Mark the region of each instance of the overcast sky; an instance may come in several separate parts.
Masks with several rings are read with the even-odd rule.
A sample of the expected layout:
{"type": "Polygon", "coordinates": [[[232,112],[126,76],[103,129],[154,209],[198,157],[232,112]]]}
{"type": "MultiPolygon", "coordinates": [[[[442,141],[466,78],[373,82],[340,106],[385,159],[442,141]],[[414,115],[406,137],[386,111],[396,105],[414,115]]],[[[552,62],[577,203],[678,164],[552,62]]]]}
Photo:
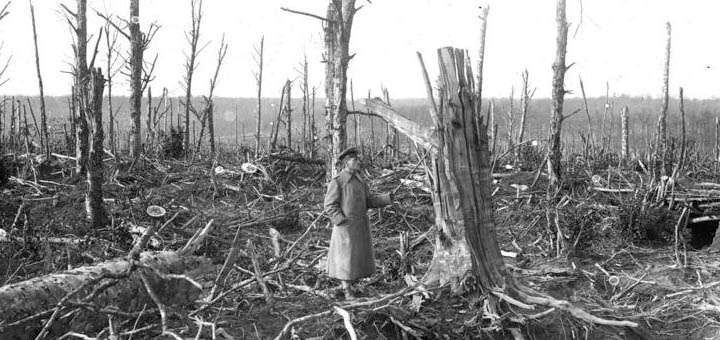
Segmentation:
{"type": "MultiPolygon", "coordinates": [[[[357,54],[350,63],[349,77],[353,79],[356,97],[366,97],[368,89],[378,95],[381,83],[389,89],[391,97],[424,97],[425,93],[415,51],[423,53],[432,78],[436,75],[436,48],[444,46],[453,46],[469,50],[474,61],[478,58],[480,6],[491,6],[487,30],[484,95],[507,97],[513,85],[519,93],[522,70],[528,68],[532,87],[537,87],[536,98],[549,97],[556,39],[555,0],[374,0],[370,2],[357,0],[364,7],[356,14],[351,41],[351,53],[357,54]]],[[[568,20],[570,24],[567,62],[575,64],[566,75],[566,88],[579,95],[578,76],[582,76],[588,96],[605,96],[605,83],[609,82],[611,95],[659,96],[661,89],[662,65],[666,37],[665,22],[673,23],[670,93],[676,97],[678,87],[683,85],[687,97],[704,98],[720,95],[720,45],[716,42],[720,27],[720,1],[714,0],[568,0],[568,20]]],[[[265,35],[265,65],[264,96],[277,97],[285,79],[298,77],[296,70],[305,54],[309,61],[311,86],[317,86],[319,97],[323,94],[322,36],[320,20],[282,12],[281,6],[325,16],[327,0],[205,0],[200,44],[209,43],[199,56],[200,64],[193,87],[193,94],[207,94],[221,36],[225,33],[229,48],[216,91],[218,96],[255,97],[253,46],[265,35]]],[[[183,35],[190,23],[190,0],[140,0],[141,27],[144,31],[152,21],[162,25],[146,55],[146,59],[159,55],[152,88],[157,95],[165,86],[174,97],[184,94],[179,84],[183,76],[184,52],[189,49],[183,35]]],[[[72,62],[71,33],[60,9],[60,2],[75,9],[74,1],[35,0],[42,73],[46,95],[60,95],[69,93],[71,78],[66,72],[72,62]]],[[[0,22],[0,38],[4,43],[0,59],[13,58],[6,75],[9,80],[0,90],[2,94],[38,94],[28,1],[14,0],[9,15],[0,22]]],[[[129,0],[88,0],[89,7],[123,17],[129,12],[129,0]]],[[[89,31],[92,47],[102,21],[89,9],[89,31]]],[[[127,94],[127,78],[119,74],[113,94],[127,94]]],[[[98,60],[103,66],[105,49],[102,43],[98,60]]],[[[127,41],[122,41],[121,50],[127,51],[127,41]]]]}

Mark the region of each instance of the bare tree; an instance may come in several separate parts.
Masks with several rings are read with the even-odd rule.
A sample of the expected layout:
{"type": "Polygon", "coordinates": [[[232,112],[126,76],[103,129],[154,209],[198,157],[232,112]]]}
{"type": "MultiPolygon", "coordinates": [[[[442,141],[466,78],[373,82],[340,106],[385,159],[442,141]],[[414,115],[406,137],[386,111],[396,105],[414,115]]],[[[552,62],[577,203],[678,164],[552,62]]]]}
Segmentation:
{"type": "Polygon", "coordinates": [[[507,126],[507,152],[511,152],[513,148],[514,130],[514,121],[515,117],[514,106],[514,87],[512,87],[509,99],[509,110],[506,112],[505,119],[507,126]]]}
{"type": "Polygon", "coordinates": [[[149,145],[148,148],[154,147],[156,144],[158,136],[158,126],[162,119],[167,117],[167,112],[170,110],[167,104],[168,96],[168,92],[167,88],[163,88],[163,92],[161,97],[157,104],[153,108],[152,93],[151,88],[149,85],[147,89],[148,97],[146,129],[147,129],[146,142],[149,145]]]}
{"type": "Polygon", "coordinates": [[[190,113],[192,109],[192,85],[193,75],[198,65],[196,60],[199,54],[205,46],[199,47],[200,30],[202,21],[203,13],[202,8],[203,0],[190,0],[191,10],[191,27],[189,31],[185,32],[185,36],[190,48],[189,54],[186,54],[185,73],[184,81],[183,85],[185,89],[185,138],[185,148],[188,153],[191,149],[190,136],[190,113]]]}
{"type": "Polygon", "coordinates": [[[310,14],[282,8],[286,11],[309,16],[320,20],[324,23],[325,46],[324,61],[326,65],[326,129],[330,144],[327,158],[329,165],[330,175],[334,175],[338,170],[334,161],[342,150],[346,147],[347,137],[346,127],[347,113],[346,95],[347,91],[347,70],[350,59],[349,46],[353,21],[355,14],[360,8],[355,7],[356,0],[330,0],[328,6],[326,17],[310,14]]]}
{"type": "Polygon", "coordinates": [[[291,84],[290,80],[286,80],[286,82],[283,86],[281,93],[280,102],[278,106],[278,110],[275,121],[270,123],[271,125],[271,132],[269,137],[268,146],[268,151],[272,152],[276,150],[277,140],[279,132],[280,126],[283,122],[283,114],[286,108],[286,105],[284,105],[287,95],[290,90],[291,84]]]}
{"type": "Polygon", "coordinates": [[[31,0],[29,0],[31,17],[33,32],[33,39],[35,50],[35,54],[36,68],[38,80],[40,96],[41,131],[40,136],[41,144],[46,157],[50,156],[49,136],[48,132],[46,108],[45,104],[43,83],[40,66],[39,48],[37,42],[37,33],[35,19],[34,7],[31,0]]]}
{"type": "Polygon", "coordinates": [[[112,96],[113,77],[120,71],[115,66],[120,56],[115,49],[116,47],[118,37],[118,33],[115,29],[111,34],[110,29],[110,24],[106,22],[103,28],[106,40],[106,85],[108,92],[107,98],[108,118],[108,134],[111,153],[115,156],[117,155],[115,136],[115,116],[116,112],[113,111],[112,96]]]}
{"type": "Polygon", "coordinates": [[[450,282],[453,292],[462,292],[465,287],[462,283],[467,273],[471,273],[473,287],[481,294],[494,297],[488,299],[485,307],[493,313],[502,314],[509,310],[510,304],[527,308],[526,303],[550,306],[567,312],[573,310],[572,315],[590,322],[608,325],[638,327],[637,323],[632,322],[600,319],[565,302],[526,288],[511,276],[504,263],[497,240],[492,206],[490,160],[488,145],[487,129],[480,118],[479,130],[474,123],[476,100],[472,86],[472,75],[463,51],[447,47],[438,51],[441,76],[439,105],[434,105],[435,99],[431,100],[431,113],[435,126],[431,128],[405,118],[378,99],[369,99],[366,104],[373,114],[380,116],[414,141],[431,152],[433,161],[431,166],[426,169],[432,180],[432,197],[438,233],[435,249],[430,267],[422,280],[425,285],[435,285],[450,282]]]}
{"type": "Polygon", "coordinates": [[[310,122],[309,118],[310,112],[309,107],[310,103],[309,99],[310,93],[309,94],[308,75],[308,67],[307,56],[305,56],[302,65],[302,70],[300,73],[301,80],[300,85],[300,89],[303,97],[302,100],[302,113],[303,117],[302,134],[302,141],[301,150],[302,154],[307,156],[307,151],[309,143],[308,140],[310,124],[308,123],[310,122]]]}
{"type": "Polygon", "coordinates": [[[684,106],[684,96],[683,89],[681,86],[679,89],[680,111],[681,117],[681,150],[680,155],[679,164],[677,165],[678,173],[681,173],[683,169],[685,164],[686,152],[686,120],[684,106]]]}
{"type": "Polygon", "coordinates": [[[73,71],[74,79],[73,103],[72,107],[76,110],[73,115],[76,127],[75,143],[76,163],[75,173],[81,176],[87,175],[87,159],[89,150],[88,141],[88,129],[85,108],[79,104],[81,97],[87,95],[88,88],[87,45],[87,0],[76,0],[77,7],[75,12],[63,5],[61,5],[65,10],[69,18],[67,20],[75,34],[74,50],[75,54],[75,63],[73,71]]]}
{"type": "Polygon", "coordinates": [[[264,35],[260,41],[259,46],[255,46],[254,49],[255,54],[254,55],[255,61],[257,65],[257,70],[254,74],[257,86],[257,119],[256,123],[255,146],[255,152],[256,156],[260,154],[261,140],[260,142],[261,133],[262,111],[262,90],[263,70],[264,48],[264,35]]]}
{"type": "Polygon", "coordinates": [[[535,89],[531,92],[529,88],[529,74],[526,68],[522,74],[523,87],[521,97],[521,113],[519,129],[516,144],[516,161],[521,161],[522,149],[524,136],[526,125],[526,118],[528,113],[529,105],[530,101],[534,95],[535,89]]]}
{"type": "Polygon", "coordinates": [[[129,28],[131,49],[130,52],[130,66],[131,70],[130,81],[131,90],[130,101],[131,118],[132,122],[131,135],[131,155],[134,159],[138,159],[143,150],[141,136],[141,103],[143,94],[142,87],[142,72],[143,54],[144,50],[142,45],[143,39],[140,29],[140,11],[139,0],[130,0],[130,19],[129,28]]]}
{"type": "Polygon", "coordinates": [[[657,133],[656,146],[654,158],[654,163],[658,163],[658,157],[663,157],[660,161],[661,175],[664,175],[666,171],[665,169],[667,146],[666,120],[669,100],[669,77],[670,67],[671,45],[671,36],[672,28],[670,23],[666,21],[666,28],[667,34],[665,52],[663,65],[662,102],[661,111],[659,117],[657,133]]]}
{"type": "Polygon", "coordinates": [[[88,127],[92,134],[92,139],[89,150],[89,159],[87,167],[87,177],[88,188],[86,194],[85,204],[87,216],[94,228],[104,227],[108,221],[103,202],[102,184],[103,182],[103,156],[104,152],[103,145],[104,135],[102,119],[102,102],[104,86],[104,79],[101,69],[91,69],[88,87],[90,91],[84,93],[81,97],[81,106],[85,107],[86,116],[88,120],[88,127]]]}
{"type": "Polygon", "coordinates": [[[549,179],[548,192],[555,192],[559,185],[562,176],[561,169],[561,139],[562,123],[564,118],[563,113],[563,107],[565,91],[564,84],[564,78],[567,68],[565,62],[567,43],[568,25],[566,19],[566,0],[557,0],[556,16],[557,26],[556,51],[556,57],[553,65],[552,98],[552,113],[549,142],[548,167],[548,175],[549,179]]]}
{"type": "Polygon", "coordinates": [[[204,106],[198,119],[201,123],[201,127],[196,150],[199,152],[202,139],[206,124],[208,129],[210,147],[212,156],[214,157],[216,152],[214,125],[214,92],[221,67],[227,52],[228,45],[225,41],[225,36],[223,35],[218,52],[217,59],[217,63],[214,75],[210,82],[209,95],[203,98],[204,102],[204,106]]]}
{"type": "Polygon", "coordinates": [[[624,106],[621,112],[621,131],[622,129],[621,136],[621,156],[623,160],[627,160],[629,156],[629,125],[628,127],[629,119],[629,108],[626,106],[624,106]]]}
{"type": "Polygon", "coordinates": [[[286,91],[285,108],[284,110],[286,115],[285,120],[286,118],[287,138],[287,148],[292,150],[292,106],[291,97],[292,87],[292,83],[288,79],[286,87],[286,91]]]}
{"type": "MultiPolygon", "coordinates": [[[[7,149],[7,146],[5,141],[5,137],[3,133],[7,124],[7,118],[5,117],[6,109],[6,98],[3,97],[2,104],[0,108],[0,145],[2,145],[3,153],[6,153],[7,149]]],[[[5,61],[5,65],[0,68],[0,86],[6,83],[9,79],[3,79],[5,73],[10,63],[12,56],[11,56],[5,61]]],[[[10,2],[8,1],[0,10],[0,21],[4,18],[9,14],[8,9],[10,2]]],[[[4,43],[0,43],[0,51],[1,53],[4,43]]]]}
{"type": "Polygon", "coordinates": [[[144,62],[144,55],[160,26],[153,21],[149,26],[147,32],[142,32],[140,28],[140,15],[139,0],[130,0],[129,20],[120,19],[125,25],[129,32],[126,32],[107,16],[96,11],[97,15],[103,18],[106,22],[112,26],[130,42],[130,50],[125,62],[128,72],[124,74],[130,77],[130,112],[132,124],[129,138],[131,157],[137,158],[143,153],[142,140],[142,115],[141,117],[142,98],[144,91],[148,85],[153,79],[153,74],[157,59],[157,54],[152,62],[147,65],[144,62]]]}
{"type": "MultiPolygon", "coordinates": [[[[482,110],[482,96],[483,74],[486,36],[488,15],[490,8],[489,6],[485,6],[482,10],[481,16],[480,39],[479,54],[477,66],[477,81],[475,85],[476,87],[477,100],[476,105],[476,111],[479,115],[482,110]]],[[[478,119],[476,116],[476,125],[479,125],[478,119]]],[[[487,123],[490,123],[489,119],[487,123]]]]}
{"type": "Polygon", "coordinates": [[[215,135],[214,122],[214,90],[216,86],[219,73],[225,57],[227,53],[228,45],[225,41],[225,36],[223,35],[217,55],[217,64],[214,75],[210,83],[210,89],[209,94],[206,100],[207,105],[209,133],[210,135],[210,142],[211,152],[214,158],[216,151],[215,135]]]}

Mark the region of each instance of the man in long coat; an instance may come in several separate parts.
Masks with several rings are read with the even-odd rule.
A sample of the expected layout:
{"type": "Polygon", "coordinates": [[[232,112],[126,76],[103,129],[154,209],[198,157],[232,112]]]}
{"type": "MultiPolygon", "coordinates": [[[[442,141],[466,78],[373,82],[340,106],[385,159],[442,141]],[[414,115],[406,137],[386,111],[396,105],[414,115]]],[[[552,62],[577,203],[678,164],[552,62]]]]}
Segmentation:
{"type": "Polygon", "coordinates": [[[369,186],[358,176],[361,165],[357,149],[353,148],[348,148],[339,155],[338,159],[344,166],[342,171],[329,182],[325,197],[324,206],[334,225],[331,237],[327,260],[329,277],[341,280],[346,299],[354,299],[354,294],[352,288],[353,281],[370,276],[375,270],[374,252],[371,239],[367,209],[382,207],[391,204],[390,194],[375,195],[370,193],[369,186]]]}

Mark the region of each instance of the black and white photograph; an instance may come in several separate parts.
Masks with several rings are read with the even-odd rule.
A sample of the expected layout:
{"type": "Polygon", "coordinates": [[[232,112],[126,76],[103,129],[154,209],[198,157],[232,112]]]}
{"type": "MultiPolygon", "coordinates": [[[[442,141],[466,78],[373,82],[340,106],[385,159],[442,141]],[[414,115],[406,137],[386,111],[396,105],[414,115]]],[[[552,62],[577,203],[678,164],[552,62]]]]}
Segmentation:
{"type": "Polygon", "coordinates": [[[359,340],[574,339],[593,340],[720,340],[720,43],[720,2],[709,0],[199,0],[0,0],[0,340],[80,339],[85,340],[359,340]]]}

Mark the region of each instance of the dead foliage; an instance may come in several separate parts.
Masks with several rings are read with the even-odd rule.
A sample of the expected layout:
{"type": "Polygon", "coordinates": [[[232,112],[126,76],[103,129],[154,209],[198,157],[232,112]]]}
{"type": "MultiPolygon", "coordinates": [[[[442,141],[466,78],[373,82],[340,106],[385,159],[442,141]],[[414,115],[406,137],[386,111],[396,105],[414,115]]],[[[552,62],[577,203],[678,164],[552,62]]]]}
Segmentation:
{"type": "MultiPolygon", "coordinates": [[[[322,213],[325,177],[324,163],[285,151],[252,161],[237,153],[221,153],[217,160],[196,159],[192,161],[145,158],[135,162],[108,162],[103,190],[111,224],[101,229],[90,229],[82,213],[84,183],[69,176],[73,161],[54,157],[48,164],[47,176],[34,180],[31,170],[9,178],[0,201],[0,223],[7,233],[2,241],[0,271],[4,285],[125,255],[153,227],[146,250],[178,251],[205,232],[207,237],[191,249],[192,254],[209,259],[209,267],[197,280],[203,287],[201,296],[189,306],[179,309],[153,302],[138,310],[118,310],[113,303],[93,306],[67,305],[68,310],[90,308],[106,322],[87,323],[49,336],[106,338],[114,334],[119,337],[152,338],[162,334],[187,338],[241,339],[245,338],[344,339],[351,333],[367,338],[449,339],[488,337],[499,339],[535,338],[650,339],[684,336],[698,339],[711,333],[720,300],[713,290],[720,280],[713,254],[691,248],[692,230],[683,224],[715,213],[713,187],[706,183],[716,180],[697,168],[693,175],[654,183],[649,174],[635,171],[634,164],[623,167],[592,165],[597,161],[573,157],[557,200],[549,201],[544,190],[544,175],[498,166],[493,191],[498,236],[508,268],[523,285],[572,302],[602,318],[631,320],[643,325],[638,329],[594,325],[544,307],[498,315],[485,307],[498,296],[473,293],[455,297],[448,287],[422,288],[418,283],[430,263],[434,248],[434,218],[427,176],[421,162],[410,158],[381,167],[368,166],[365,175],[374,191],[396,193],[395,205],[369,212],[378,265],[376,274],[360,283],[358,300],[343,301],[339,284],[324,275],[324,261],[332,225],[322,213]],[[144,212],[151,205],[162,206],[168,213],[158,220],[144,212]],[[681,222],[678,249],[675,253],[676,226],[681,222]],[[558,218],[548,220],[548,211],[557,212],[558,218]],[[561,230],[563,242],[557,242],[557,230],[561,230]],[[560,259],[555,257],[558,245],[562,246],[560,259]]],[[[59,322],[65,322],[74,313],[66,313],[59,322]]]]}

